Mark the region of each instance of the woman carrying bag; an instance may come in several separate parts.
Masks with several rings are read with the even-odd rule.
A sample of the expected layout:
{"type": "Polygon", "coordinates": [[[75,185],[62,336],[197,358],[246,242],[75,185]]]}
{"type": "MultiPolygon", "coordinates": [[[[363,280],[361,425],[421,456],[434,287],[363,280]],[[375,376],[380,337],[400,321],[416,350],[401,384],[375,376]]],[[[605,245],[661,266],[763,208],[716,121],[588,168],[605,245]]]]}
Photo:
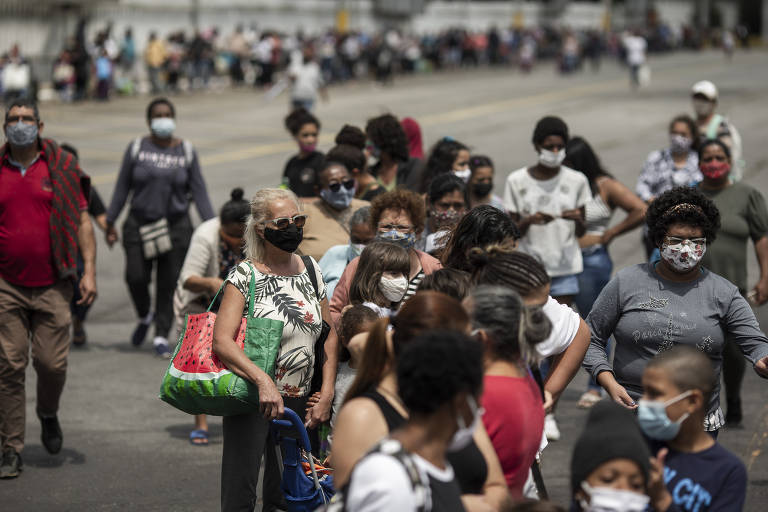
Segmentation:
{"type": "Polygon", "coordinates": [[[126,254],[126,266],[125,277],[139,321],[131,336],[131,343],[135,346],[142,345],[154,318],[155,327],[154,350],[161,357],[171,356],[167,338],[173,323],[173,295],[193,231],[188,212],[190,200],[194,201],[201,218],[205,221],[215,217],[201,172],[197,155],[188,141],[174,137],[175,123],[175,111],[171,102],[163,97],[151,101],[147,109],[147,120],[151,135],[135,139],[126,150],[107,216],[106,241],[111,248],[118,239],[115,223],[130,194],[130,210],[123,227],[123,243],[126,254]],[[151,311],[150,286],[154,266],[157,274],[155,312],[151,311]]]}
{"type": "Polygon", "coordinates": [[[265,455],[264,510],[270,510],[281,504],[280,477],[275,451],[266,448],[270,420],[282,416],[285,406],[299,412],[307,411],[304,419],[307,427],[312,428],[329,419],[337,366],[337,340],[335,331],[331,329],[324,344],[324,354],[315,352],[316,343],[323,332],[323,320],[331,317],[323,280],[316,261],[294,254],[302,239],[306,215],[301,214],[299,201],[292,192],[280,189],[262,189],[251,200],[251,213],[244,233],[246,258],[228,278],[213,334],[213,351],[229,370],[258,386],[260,409],[252,413],[223,417],[222,489],[221,500],[223,511],[252,509],[257,499],[256,489],[262,455],[265,455]],[[250,305],[254,316],[282,321],[284,325],[277,360],[274,380],[250,360],[235,342],[243,316],[248,314],[250,305]],[[310,393],[315,360],[322,356],[322,382],[319,400],[307,410],[306,403],[310,393]],[[255,280],[251,305],[249,284],[253,275],[255,280]]]}

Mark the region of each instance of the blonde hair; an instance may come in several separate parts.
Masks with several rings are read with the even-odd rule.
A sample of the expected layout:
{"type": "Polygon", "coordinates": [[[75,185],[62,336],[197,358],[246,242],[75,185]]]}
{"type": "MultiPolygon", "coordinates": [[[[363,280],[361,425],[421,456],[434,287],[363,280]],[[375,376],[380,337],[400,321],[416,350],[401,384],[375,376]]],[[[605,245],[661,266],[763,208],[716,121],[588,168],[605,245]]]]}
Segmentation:
{"type": "Polygon", "coordinates": [[[301,205],[296,195],[290,190],[275,188],[267,188],[257,191],[251,200],[250,205],[250,214],[248,217],[244,236],[245,250],[246,257],[253,261],[262,261],[264,254],[264,241],[257,233],[256,228],[272,218],[273,218],[270,208],[271,203],[280,200],[293,201],[300,213],[302,209],[301,205]]]}

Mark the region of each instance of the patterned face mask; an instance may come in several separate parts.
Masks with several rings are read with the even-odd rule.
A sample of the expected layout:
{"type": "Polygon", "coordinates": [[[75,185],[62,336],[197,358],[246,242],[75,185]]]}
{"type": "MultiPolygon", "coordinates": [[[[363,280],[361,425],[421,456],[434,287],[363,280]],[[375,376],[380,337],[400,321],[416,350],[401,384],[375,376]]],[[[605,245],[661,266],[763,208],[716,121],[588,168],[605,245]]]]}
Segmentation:
{"type": "Polygon", "coordinates": [[[661,248],[661,257],[666,262],[677,272],[684,273],[689,271],[697,266],[703,257],[706,251],[706,238],[685,239],[678,237],[666,236],[661,248]]]}

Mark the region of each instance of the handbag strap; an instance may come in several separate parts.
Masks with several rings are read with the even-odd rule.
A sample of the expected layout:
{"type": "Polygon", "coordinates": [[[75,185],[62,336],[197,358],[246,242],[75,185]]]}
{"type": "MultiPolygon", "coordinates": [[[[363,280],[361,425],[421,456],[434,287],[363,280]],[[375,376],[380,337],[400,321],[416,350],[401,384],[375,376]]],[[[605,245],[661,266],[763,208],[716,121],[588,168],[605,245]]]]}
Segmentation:
{"type": "MultiPolygon", "coordinates": [[[[251,273],[249,283],[249,294],[246,299],[248,302],[248,314],[247,318],[249,319],[253,317],[254,307],[255,281],[255,271],[250,261],[246,261],[250,269],[251,273]]],[[[217,298],[227,284],[226,279],[224,281],[215,295],[207,309],[206,312],[210,312],[210,311],[217,299],[217,298]]]]}
{"type": "Polygon", "coordinates": [[[314,265],[310,256],[304,255],[300,257],[304,263],[309,275],[309,278],[313,286],[317,300],[320,301],[319,290],[318,285],[317,278],[314,265]]]}

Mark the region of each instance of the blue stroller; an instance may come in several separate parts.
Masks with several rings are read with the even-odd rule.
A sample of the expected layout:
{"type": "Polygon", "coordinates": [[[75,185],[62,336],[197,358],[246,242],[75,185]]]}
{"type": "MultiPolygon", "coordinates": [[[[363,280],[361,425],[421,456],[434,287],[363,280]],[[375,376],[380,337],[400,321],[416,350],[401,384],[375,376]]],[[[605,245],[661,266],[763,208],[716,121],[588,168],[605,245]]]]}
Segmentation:
{"type": "Polygon", "coordinates": [[[320,466],[320,472],[316,467],[317,463],[311,453],[309,437],[302,421],[292,409],[285,408],[283,419],[271,420],[270,436],[275,445],[281,473],[281,486],[289,512],[310,512],[327,505],[335,492],[333,486],[333,477],[329,474],[323,474],[325,469],[320,466]]]}

